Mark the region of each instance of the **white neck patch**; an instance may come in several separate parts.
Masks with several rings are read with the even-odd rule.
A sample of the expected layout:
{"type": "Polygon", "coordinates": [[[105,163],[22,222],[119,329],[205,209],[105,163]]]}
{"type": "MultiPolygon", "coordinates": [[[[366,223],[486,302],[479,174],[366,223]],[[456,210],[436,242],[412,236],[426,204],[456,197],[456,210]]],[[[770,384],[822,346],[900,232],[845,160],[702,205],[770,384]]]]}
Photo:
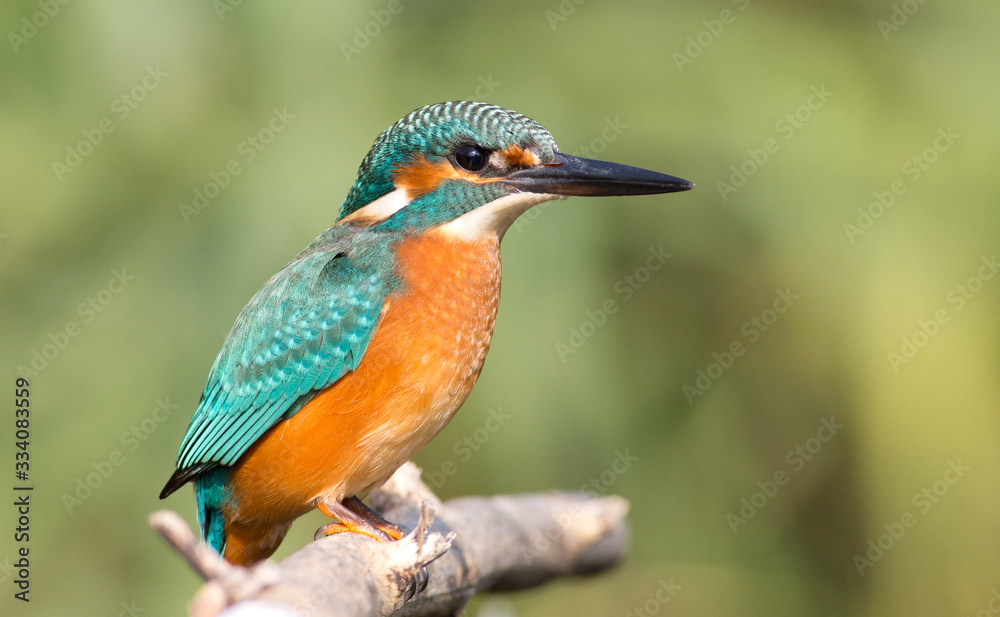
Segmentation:
{"type": "Polygon", "coordinates": [[[519,216],[532,207],[543,202],[559,199],[565,199],[565,196],[541,193],[521,192],[504,196],[474,209],[439,227],[440,232],[469,241],[478,240],[488,236],[495,236],[500,239],[519,216]]]}
{"type": "Polygon", "coordinates": [[[375,221],[381,221],[386,219],[394,214],[406,206],[412,201],[404,189],[396,189],[391,192],[384,195],[360,208],[342,219],[341,222],[359,219],[371,219],[375,221]]]}

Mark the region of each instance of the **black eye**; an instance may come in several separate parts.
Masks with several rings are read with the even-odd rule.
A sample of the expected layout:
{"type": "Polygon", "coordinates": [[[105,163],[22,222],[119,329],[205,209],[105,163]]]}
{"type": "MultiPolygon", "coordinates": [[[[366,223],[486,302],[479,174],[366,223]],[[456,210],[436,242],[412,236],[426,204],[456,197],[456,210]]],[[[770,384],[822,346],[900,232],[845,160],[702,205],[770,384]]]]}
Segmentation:
{"type": "Polygon", "coordinates": [[[466,170],[474,172],[478,171],[484,168],[488,160],[488,156],[486,152],[479,147],[471,145],[463,145],[458,148],[455,153],[455,159],[459,166],[466,170]]]}

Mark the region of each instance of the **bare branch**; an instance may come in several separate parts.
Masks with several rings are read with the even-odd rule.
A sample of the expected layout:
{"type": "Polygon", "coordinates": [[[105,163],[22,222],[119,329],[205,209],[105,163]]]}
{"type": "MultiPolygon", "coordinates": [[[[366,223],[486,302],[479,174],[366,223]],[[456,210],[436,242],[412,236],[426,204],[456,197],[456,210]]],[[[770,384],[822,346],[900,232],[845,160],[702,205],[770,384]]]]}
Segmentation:
{"type": "Polygon", "coordinates": [[[461,498],[443,504],[419,478],[419,470],[409,462],[371,499],[376,510],[411,533],[398,542],[378,543],[354,534],[337,534],[312,543],[277,564],[268,562],[248,569],[227,564],[200,542],[177,514],[161,511],[150,517],[150,522],[208,582],[189,608],[195,617],[209,617],[219,614],[229,617],[303,615],[330,617],[373,615],[455,615],[476,592],[532,588],[557,577],[592,574],[615,566],[623,558],[627,543],[626,515],[629,504],[619,497],[595,497],[577,493],[550,493],[529,495],[461,498]]]}

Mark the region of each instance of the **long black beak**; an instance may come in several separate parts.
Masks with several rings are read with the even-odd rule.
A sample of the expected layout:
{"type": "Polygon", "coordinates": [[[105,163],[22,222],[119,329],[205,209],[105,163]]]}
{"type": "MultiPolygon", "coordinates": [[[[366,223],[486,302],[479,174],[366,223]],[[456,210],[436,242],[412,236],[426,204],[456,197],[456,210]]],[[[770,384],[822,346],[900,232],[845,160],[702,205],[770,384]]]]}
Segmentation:
{"type": "Polygon", "coordinates": [[[505,178],[506,182],[523,192],[544,193],[571,196],[618,196],[668,193],[689,190],[695,186],[692,182],[657,172],[620,164],[577,157],[561,153],[556,153],[554,162],[514,171],[505,178]]]}

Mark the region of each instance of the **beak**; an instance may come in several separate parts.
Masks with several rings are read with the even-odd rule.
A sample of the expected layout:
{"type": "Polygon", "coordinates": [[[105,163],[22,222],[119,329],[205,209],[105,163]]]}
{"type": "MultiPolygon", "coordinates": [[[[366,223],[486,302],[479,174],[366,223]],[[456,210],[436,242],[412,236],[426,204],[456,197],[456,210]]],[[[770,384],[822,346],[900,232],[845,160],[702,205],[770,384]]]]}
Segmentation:
{"type": "Polygon", "coordinates": [[[543,193],[570,196],[620,196],[668,193],[689,190],[694,187],[693,183],[673,176],[626,165],[583,158],[556,152],[554,162],[514,171],[503,180],[522,192],[543,193]]]}

